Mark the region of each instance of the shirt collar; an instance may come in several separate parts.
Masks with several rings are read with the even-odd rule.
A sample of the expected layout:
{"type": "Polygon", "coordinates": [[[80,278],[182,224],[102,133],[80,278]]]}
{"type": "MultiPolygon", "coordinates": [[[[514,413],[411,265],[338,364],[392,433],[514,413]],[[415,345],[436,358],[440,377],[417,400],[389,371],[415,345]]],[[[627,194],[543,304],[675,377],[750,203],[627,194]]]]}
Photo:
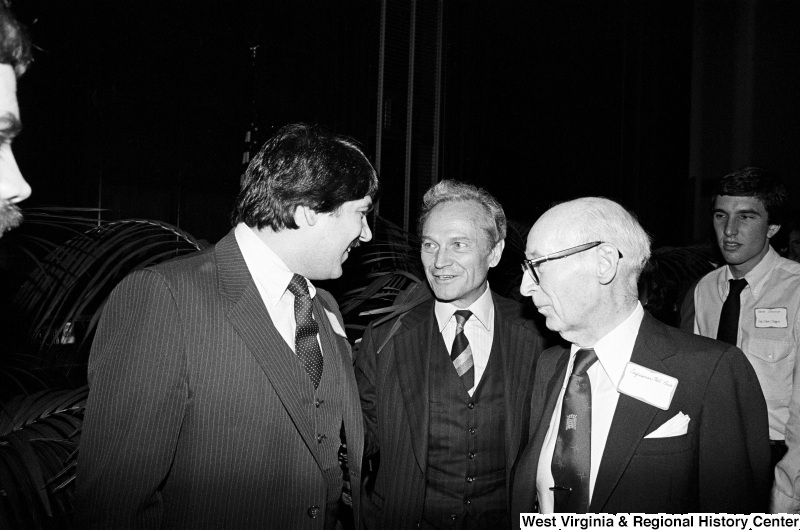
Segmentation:
{"type": "MultiPolygon", "coordinates": [[[[754,297],[758,298],[760,292],[764,287],[772,272],[780,256],[770,245],[768,251],[757,265],[744,276],[751,291],[754,297]]],[[[720,275],[718,286],[721,299],[725,299],[729,290],[729,280],[735,279],[730,270],[730,266],[724,266],[725,274],[720,275]]]]}
{"type": "MultiPolygon", "coordinates": [[[[636,307],[630,315],[614,329],[597,341],[593,348],[597,354],[598,360],[611,381],[617,386],[624,372],[625,367],[630,360],[644,313],[641,303],[637,302],[636,307]]],[[[571,348],[571,355],[573,359],[577,351],[581,348],[573,344],[571,348]]]]}
{"type": "MultiPolygon", "coordinates": [[[[476,318],[488,331],[492,330],[494,318],[494,306],[490,289],[487,282],[487,286],[484,293],[472,304],[468,308],[473,314],[472,318],[476,318]]],[[[449,302],[441,302],[436,299],[434,307],[435,314],[440,332],[442,332],[457,310],[462,309],[449,302]]]]}
{"type": "MultiPolygon", "coordinates": [[[[266,292],[269,302],[274,306],[278,303],[286,291],[294,274],[274,251],[262,240],[256,234],[254,229],[249,227],[244,223],[240,223],[235,227],[234,235],[250,272],[254,279],[266,292]]],[[[312,283],[306,279],[311,299],[315,296],[316,290],[312,283]]]]}

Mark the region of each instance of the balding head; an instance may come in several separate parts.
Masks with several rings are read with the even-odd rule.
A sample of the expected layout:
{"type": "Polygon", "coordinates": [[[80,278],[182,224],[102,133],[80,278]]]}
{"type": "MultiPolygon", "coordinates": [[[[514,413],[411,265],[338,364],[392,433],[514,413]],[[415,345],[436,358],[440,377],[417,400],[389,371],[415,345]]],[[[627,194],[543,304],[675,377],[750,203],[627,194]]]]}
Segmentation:
{"type": "Polygon", "coordinates": [[[523,295],[530,296],[540,312],[546,316],[548,327],[562,334],[564,338],[577,344],[590,345],[631,313],[638,299],[637,283],[639,275],[650,255],[650,239],[631,213],[615,202],[604,198],[588,197],[559,204],[544,213],[534,225],[529,233],[525,256],[531,260],[552,255],[549,259],[535,265],[539,280],[538,284],[530,273],[525,273],[520,290],[523,295]],[[560,252],[590,243],[598,244],[573,252],[560,252]]]}

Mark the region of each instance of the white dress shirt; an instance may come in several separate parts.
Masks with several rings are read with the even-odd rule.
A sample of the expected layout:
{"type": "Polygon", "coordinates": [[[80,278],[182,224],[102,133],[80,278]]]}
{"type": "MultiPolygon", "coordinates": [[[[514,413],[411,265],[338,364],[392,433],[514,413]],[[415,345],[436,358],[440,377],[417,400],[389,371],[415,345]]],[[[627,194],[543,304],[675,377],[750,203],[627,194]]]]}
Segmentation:
{"type": "MultiPolygon", "coordinates": [[[[642,306],[639,302],[629,317],[601,339],[593,347],[599,359],[588,370],[591,388],[592,406],[590,485],[589,493],[591,499],[598,471],[619,397],[617,386],[631,357],[635,342],[644,313],[642,306]]],[[[572,345],[566,373],[540,455],[537,471],[537,488],[540,513],[554,513],[554,496],[550,489],[554,484],[551,467],[559,426],[563,398],[577,351],[582,348],[572,345]]]]}
{"type": "MultiPolygon", "coordinates": [[[[288,286],[294,274],[285,264],[255,233],[250,227],[243,223],[239,223],[235,228],[234,235],[249,271],[255,283],[272,321],[278,331],[291,349],[295,351],[295,341],[296,323],[294,309],[294,295],[288,290],[288,286]]],[[[315,287],[306,279],[310,296],[313,300],[316,293],[315,287]]]]}
{"type": "MultiPolygon", "coordinates": [[[[464,329],[465,335],[469,342],[473,357],[474,371],[474,387],[468,391],[471,397],[479,383],[488,363],[492,345],[494,328],[494,305],[488,283],[485,292],[474,302],[467,309],[471,311],[472,315],[466,322],[464,329]]],[[[447,349],[449,353],[455,338],[457,324],[454,314],[457,310],[461,309],[450,303],[441,302],[437,300],[434,308],[438,326],[447,349]]]]}

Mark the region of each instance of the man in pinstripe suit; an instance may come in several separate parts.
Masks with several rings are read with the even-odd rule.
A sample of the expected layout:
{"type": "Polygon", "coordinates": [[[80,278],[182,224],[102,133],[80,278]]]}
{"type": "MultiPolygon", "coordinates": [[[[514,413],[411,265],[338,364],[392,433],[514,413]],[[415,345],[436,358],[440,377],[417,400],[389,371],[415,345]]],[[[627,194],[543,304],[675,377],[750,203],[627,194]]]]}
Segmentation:
{"type": "MultiPolygon", "coordinates": [[[[77,523],[80,528],[244,528],[335,529],[345,481],[338,457],[346,433],[350,481],[359,485],[364,433],[350,351],[337,305],[331,295],[307,281],[339,277],[350,249],[372,237],[366,219],[378,186],[376,173],[360,149],[350,140],[316,127],[289,124],[266,143],[248,167],[233,216],[235,228],[216,245],[197,254],[130,274],[113,292],[101,318],[89,362],[90,391],[80,447],[77,480],[77,523]]],[[[351,498],[357,526],[361,495],[355,486],[351,498]]]]}
{"type": "Polygon", "coordinates": [[[366,332],[356,359],[356,371],[367,429],[367,454],[380,453],[380,461],[371,495],[363,500],[365,521],[370,529],[408,528],[491,529],[507,528],[510,524],[509,474],[526,438],[534,365],[544,342],[531,321],[522,317],[522,305],[495,294],[488,286],[488,271],[500,261],[506,234],[506,220],[501,205],[485,191],[465,183],[443,180],[425,194],[420,222],[422,263],[435,298],[415,307],[400,318],[366,332]]]}

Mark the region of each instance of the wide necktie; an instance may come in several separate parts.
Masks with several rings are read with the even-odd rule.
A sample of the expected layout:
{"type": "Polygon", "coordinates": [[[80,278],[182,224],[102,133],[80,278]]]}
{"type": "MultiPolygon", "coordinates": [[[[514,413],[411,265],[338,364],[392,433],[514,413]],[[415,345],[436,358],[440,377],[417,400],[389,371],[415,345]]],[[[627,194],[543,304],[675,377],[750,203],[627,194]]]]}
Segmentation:
{"type": "Polygon", "coordinates": [[[597,359],[594,349],[580,349],[576,354],[573,370],[568,382],[563,399],[558,435],[551,465],[551,469],[554,481],[554,508],[556,513],[587,513],[590,495],[591,445],[591,385],[587,371],[597,359]]]}
{"type": "Polygon", "coordinates": [[[732,345],[736,346],[738,336],[739,318],[741,303],[740,297],[741,293],[748,284],[745,278],[729,280],[729,292],[721,310],[717,336],[717,340],[723,341],[732,345]]]}
{"type": "Polygon", "coordinates": [[[323,370],[323,359],[317,338],[318,326],[312,315],[312,302],[308,289],[307,283],[304,277],[295,273],[287,288],[294,296],[294,307],[296,324],[295,343],[295,353],[303,364],[315,388],[318,387],[323,370]]]}
{"type": "Polygon", "coordinates": [[[450,356],[459,377],[467,390],[468,391],[473,388],[475,375],[472,351],[468,340],[464,332],[464,327],[466,322],[473,313],[468,310],[459,310],[454,313],[457,325],[456,329],[456,333],[451,350],[450,356]]]}

